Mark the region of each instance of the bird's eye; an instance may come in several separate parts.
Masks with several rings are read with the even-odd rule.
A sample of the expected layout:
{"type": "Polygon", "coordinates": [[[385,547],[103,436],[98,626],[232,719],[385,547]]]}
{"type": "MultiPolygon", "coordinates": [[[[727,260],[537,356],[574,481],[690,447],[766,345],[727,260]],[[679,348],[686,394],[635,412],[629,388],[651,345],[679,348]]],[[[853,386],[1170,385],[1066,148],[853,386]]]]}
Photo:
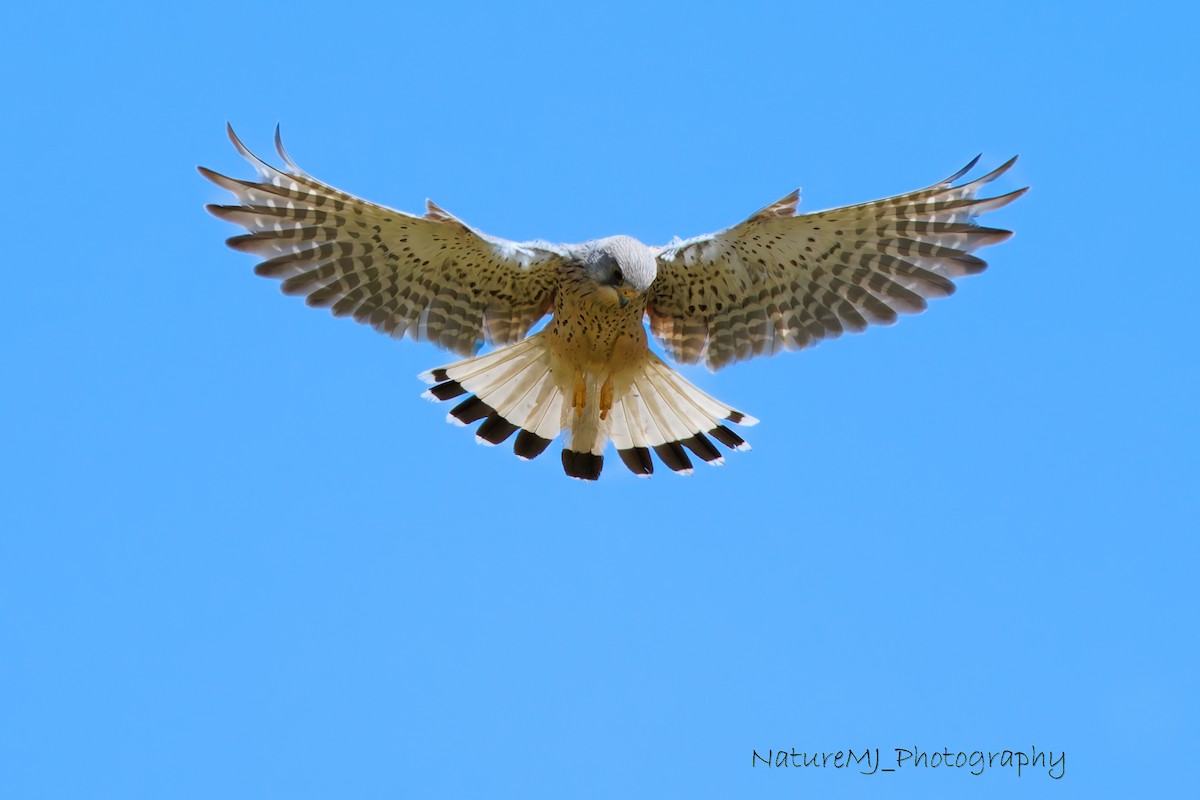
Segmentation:
{"type": "Polygon", "coordinates": [[[618,287],[624,285],[624,277],[622,272],[619,268],[615,268],[613,275],[613,285],[618,287]]]}

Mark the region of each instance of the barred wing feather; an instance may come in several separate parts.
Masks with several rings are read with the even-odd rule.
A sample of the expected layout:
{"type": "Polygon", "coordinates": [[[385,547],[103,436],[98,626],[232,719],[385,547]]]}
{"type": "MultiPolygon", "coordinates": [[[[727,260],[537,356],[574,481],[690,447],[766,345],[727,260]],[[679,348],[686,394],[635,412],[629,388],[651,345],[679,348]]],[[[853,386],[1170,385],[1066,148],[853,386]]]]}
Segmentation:
{"type": "Polygon", "coordinates": [[[671,355],[682,363],[705,362],[711,370],[758,355],[803,348],[847,331],[860,332],[871,324],[894,324],[898,314],[924,311],[927,299],[948,296],[956,290],[952,279],[981,272],[987,263],[970,254],[978,248],[1005,240],[1012,232],[979,226],[973,221],[980,214],[1005,206],[1027,190],[978,200],[977,192],[1012,167],[1015,157],[992,172],[960,186],[952,185],[974,167],[977,158],[956,174],[925,189],[872,202],[807,214],[797,214],[798,190],[758,212],[744,222],[720,232],[673,243],[658,250],[658,273],[648,308],[651,330],[671,355]]]}
{"type": "Polygon", "coordinates": [[[299,169],[283,149],[276,130],[276,146],[288,169],[279,171],[252,154],[228,128],[229,138],[258,174],[258,182],[234,179],[201,167],[202,175],[235,195],[238,205],[211,205],[206,208],[217,217],[244,227],[249,233],[228,239],[230,247],[266,258],[256,268],[257,274],[282,280],[283,293],[305,296],[310,307],[329,307],[336,316],[349,316],[390,336],[427,340],[465,356],[477,352],[486,341],[500,346],[520,340],[552,306],[562,248],[542,242],[517,243],[480,233],[430,202],[423,218],[365,201],[316,180],[299,169]]]}

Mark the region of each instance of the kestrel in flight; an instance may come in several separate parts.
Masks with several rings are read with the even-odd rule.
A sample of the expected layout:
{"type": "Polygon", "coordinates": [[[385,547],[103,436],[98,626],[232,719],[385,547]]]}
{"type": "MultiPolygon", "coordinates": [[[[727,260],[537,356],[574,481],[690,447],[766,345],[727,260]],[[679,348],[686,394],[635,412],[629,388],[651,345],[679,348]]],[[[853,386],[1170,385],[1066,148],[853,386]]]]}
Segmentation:
{"type": "Polygon", "coordinates": [[[645,324],[670,356],[685,365],[703,361],[713,371],[741,359],[804,347],[925,309],[927,299],[953,294],[953,279],[981,272],[987,264],[970,252],[1007,239],[1012,232],[975,225],[976,216],[1005,206],[1027,190],[977,200],[979,190],[1005,172],[1016,158],[980,178],[954,186],[978,161],[928,188],[868,203],[798,215],[798,190],[723,231],[651,248],[626,235],[573,244],[509,241],[482,233],[428,201],[422,217],[370,203],[316,180],[297,167],[274,136],[285,170],[275,169],[252,154],[229,129],[231,142],[256,170],[259,181],[242,181],[199,167],[205,177],[234,194],[239,205],[208,205],[209,212],[250,231],[227,241],[232,248],[264,257],[256,274],[282,280],[281,289],[390,335],[428,341],[470,358],[421,375],[432,385],[426,395],[441,402],[465,396],[448,414],[451,422],[478,424],[477,441],[497,445],[515,434],[514,453],[525,460],[538,456],[563,432],[562,464],[567,475],[586,480],[599,478],[608,441],[631,472],[646,477],[655,469],[651,451],[674,472],[691,473],[688,451],[708,463],[724,463],[712,439],[731,449],[749,448],[725,423],[752,425],[757,421],[700,391],[649,349],[645,324]],[[553,315],[542,331],[526,335],[547,313],[553,315]],[[476,357],[485,342],[497,349],[476,357]]]}

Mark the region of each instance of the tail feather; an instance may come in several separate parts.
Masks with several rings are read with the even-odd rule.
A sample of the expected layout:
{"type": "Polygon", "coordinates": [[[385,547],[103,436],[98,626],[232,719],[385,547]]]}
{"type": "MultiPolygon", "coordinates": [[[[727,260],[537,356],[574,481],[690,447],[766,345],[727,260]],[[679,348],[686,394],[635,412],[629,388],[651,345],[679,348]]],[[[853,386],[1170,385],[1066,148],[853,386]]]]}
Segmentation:
{"type": "Polygon", "coordinates": [[[523,460],[530,460],[536,457],[546,450],[552,440],[541,437],[525,429],[521,429],[514,444],[514,455],[523,460]]]}
{"type": "Polygon", "coordinates": [[[676,412],[673,402],[676,398],[670,397],[665,387],[648,376],[644,376],[635,383],[641,399],[648,410],[650,417],[656,424],[654,429],[645,431],[651,445],[678,440],[691,434],[690,426],[676,412]],[[661,441],[655,442],[655,437],[661,441]]]}
{"type": "Polygon", "coordinates": [[[690,475],[693,471],[691,462],[683,448],[679,442],[669,442],[659,445],[655,445],[652,449],[668,468],[680,474],[690,475]]]}
{"type": "Polygon", "coordinates": [[[421,379],[434,385],[423,395],[436,402],[471,394],[448,413],[448,421],[461,425],[469,425],[483,420],[476,433],[476,442],[487,445],[501,444],[517,433],[513,448],[517,457],[528,460],[540,455],[560,432],[563,394],[554,378],[550,363],[550,354],[539,334],[503,349],[423,373],[421,379]]]}
{"type": "Polygon", "coordinates": [[[708,463],[716,465],[724,465],[724,458],[704,433],[697,433],[688,439],[680,441],[683,445],[695,455],[708,463]]]}
{"type": "Polygon", "coordinates": [[[713,465],[723,465],[724,458],[709,437],[732,449],[749,449],[744,440],[721,423],[728,421],[753,426],[757,421],[702,392],[654,354],[648,353],[629,383],[628,389],[615,400],[608,434],[627,468],[636,475],[647,476],[653,473],[652,451],[664,465],[680,474],[690,474],[693,465],[687,451],[713,465]]]}
{"type": "Polygon", "coordinates": [[[480,444],[496,445],[501,444],[517,431],[518,427],[502,417],[498,412],[492,412],[477,430],[476,439],[480,444]]]}
{"type": "MultiPolygon", "coordinates": [[[[699,416],[693,414],[691,418],[698,421],[704,419],[723,419],[732,413],[744,416],[728,406],[704,393],[686,381],[683,376],[657,357],[651,363],[652,368],[663,384],[671,386],[679,397],[697,411],[699,416]]],[[[753,425],[758,421],[748,417],[747,425],[753,425]]]]}
{"type": "Polygon", "coordinates": [[[550,350],[540,333],[504,349],[424,373],[421,377],[434,385],[424,394],[437,402],[464,397],[448,414],[449,421],[467,426],[478,422],[476,441],[489,445],[501,444],[517,434],[512,451],[525,461],[537,457],[565,429],[562,464],[567,476],[595,481],[603,469],[605,445],[612,440],[624,465],[637,476],[646,477],[654,472],[654,454],[666,467],[680,474],[692,473],[691,455],[716,466],[725,462],[712,440],[735,450],[750,449],[743,439],[722,423],[729,422],[752,426],[756,421],[700,391],[654,354],[648,352],[641,362],[613,380],[613,405],[603,416],[599,405],[607,375],[587,374],[584,378],[585,402],[581,412],[572,404],[573,378],[557,374],[550,350]]]}
{"type": "Polygon", "coordinates": [[[550,369],[546,366],[541,368],[527,368],[498,386],[493,391],[482,390],[490,403],[503,416],[509,419],[528,420],[537,408],[537,403],[540,396],[556,389],[553,381],[550,377],[550,369]]]}
{"type": "Polygon", "coordinates": [[[525,427],[532,433],[548,441],[552,440],[561,432],[563,409],[565,402],[565,395],[552,379],[552,374],[550,379],[546,379],[539,388],[533,403],[533,409],[529,416],[525,427]]]}
{"type": "Polygon", "coordinates": [[[708,436],[733,449],[749,449],[744,441],[721,423],[727,421],[748,425],[756,424],[757,420],[741,413],[699,390],[654,354],[648,354],[639,373],[631,382],[629,390],[615,403],[611,437],[625,465],[637,475],[650,475],[654,469],[648,453],[652,450],[664,464],[674,471],[688,475],[693,468],[686,451],[713,465],[723,465],[724,459],[708,436]]]}
{"type": "Polygon", "coordinates": [[[652,474],[654,469],[653,462],[648,449],[644,447],[633,447],[625,449],[618,449],[618,455],[629,470],[639,477],[648,477],[652,474]]]}
{"type": "Polygon", "coordinates": [[[711,429],[707,433],[729,448],[740,451],[747,451],[751,449],[748,443],[738,435],[723,425],[720,425],[715,428],[711,429]]]}

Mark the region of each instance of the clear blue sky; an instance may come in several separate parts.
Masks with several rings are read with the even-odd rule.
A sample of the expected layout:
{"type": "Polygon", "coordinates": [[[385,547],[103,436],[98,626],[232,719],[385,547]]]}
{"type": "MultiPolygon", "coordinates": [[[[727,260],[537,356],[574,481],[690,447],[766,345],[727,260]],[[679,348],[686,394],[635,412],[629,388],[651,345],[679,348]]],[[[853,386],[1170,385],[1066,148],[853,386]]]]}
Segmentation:
{"type": "Polygon", "coordinates": [[[474,9],[403,3],[303,5],[247,2],[162,9],[37,4],[6,12],[0,140],[8,195],[0,518],[0,798],[589,798],[1162,796],[1195,778],[1199,347],[1196,340],[1197,12],[1110,4],[767,4],[739,10],[691,3],[474,9]],[[223,136],[227,119],[263,153],[277,120],[299,164],[337,187],[411,211],[428,197],[496,236],[574,241],[623,232],[654,244],[730,225],[799,185],[805,210],[863,201],[935,182],[983,150],[985,168],[1022,154],[997,189],[1033,191],[987,221],[1017,234],[984,254],[993,267],[923,315],[799,353],[686,376],[763,421],[725,467],[639,481],[615,467],[595,486],[565,480],[554,454],[529,464],[478,446],[421,398],[416,373],[452,359],[429,345],[393,341],[284,297],[221,241],[238,231],[201,210],[228,197],[195,174],[195,164],[250,176],[223,136]],[[863,777],[852,770],[752,768],[753,749],[998,750],[1066,751],[1066,773],[921,768],[863,777]]]}

